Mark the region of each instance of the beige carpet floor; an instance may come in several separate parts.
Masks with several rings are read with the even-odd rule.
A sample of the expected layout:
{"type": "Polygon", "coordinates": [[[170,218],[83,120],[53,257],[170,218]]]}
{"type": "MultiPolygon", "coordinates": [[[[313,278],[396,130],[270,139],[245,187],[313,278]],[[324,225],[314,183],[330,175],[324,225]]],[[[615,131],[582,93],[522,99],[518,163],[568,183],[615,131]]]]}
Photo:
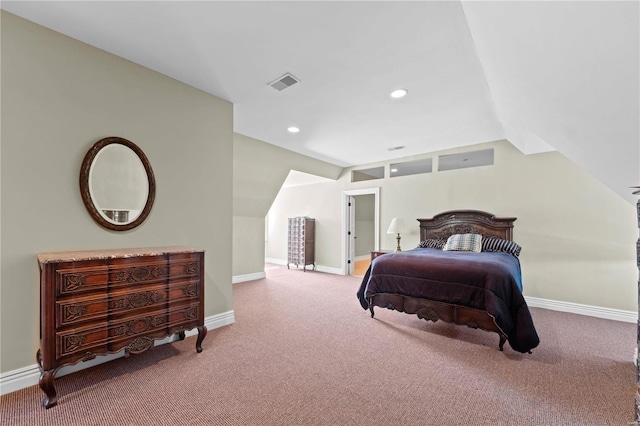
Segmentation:
{"type": "Polygon", "coordinates": [[[5,425],[377,425],[400,424],[425,425],[628,425],[633,421],[635,370],[632,360],[636,337],[636,325],[553,311],[531,309],[542,344],[530,354],[515,353],[507,344],[504,352],[498,352],[498,335],[444,323],[427,322],[411,315],[377,308],[375,320],[360,307],[355,295],[361,279],[268,265],[266,279],[236,284],[233,290],[236,324],[209,331],[200,354],[195,353],[195,337],[155,348],[143,354],[117,360],[57,379],[59,406],[46,410],[40,407],[43,394],[37,385],[0,397],[0,424],[5,425]]]}

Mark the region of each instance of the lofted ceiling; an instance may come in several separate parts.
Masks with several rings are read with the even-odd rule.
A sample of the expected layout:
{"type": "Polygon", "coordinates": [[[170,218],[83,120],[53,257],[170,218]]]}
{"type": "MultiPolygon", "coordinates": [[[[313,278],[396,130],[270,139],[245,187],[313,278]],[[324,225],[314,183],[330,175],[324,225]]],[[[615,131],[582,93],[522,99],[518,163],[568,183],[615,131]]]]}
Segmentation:
{"type": "Polygon", "coordinates": [[[635,202],[628,186],[640,184],[640,10],[638,1],[469,1],[315,1],[173,1],[107,2],[57,1],[1,1],[4,10],[154,70],[234,103],[234,131],[290,150],[342,166],[358,165],[506,138],[526,155],[556,149],[630,202],[635,202]],[[279,92],[267,84],[289,72],[300,82],[279,92]],[[391,90],[405,87],[409,94],[400,100],[389,97],[391,90]],[[297,134],[287,132],[290,125],[301,129],[297,134]],[[387,150],[400,145],[402,150],[387,150]]]}

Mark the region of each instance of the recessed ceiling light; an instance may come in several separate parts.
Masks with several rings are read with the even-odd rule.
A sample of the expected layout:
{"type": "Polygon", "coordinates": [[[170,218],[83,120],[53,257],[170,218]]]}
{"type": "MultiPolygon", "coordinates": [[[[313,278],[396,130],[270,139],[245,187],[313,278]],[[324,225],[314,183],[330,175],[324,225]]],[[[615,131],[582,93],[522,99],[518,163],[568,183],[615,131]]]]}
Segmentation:
{"type": "Polygon", "coordinates": [[[391,92],[390,96],[393,98],[401,98],[407,95],[408,91],[405,89],[398,89],[391,92]]]}
{"type": "Polygon", "coordinates": [[[396,168],[392,168],[391,171],[393,173],[395,173],[399,170],[396,168]]]}
{"type": "Polygon", "coordinates": [[[291,133],[297,133],[301,130],[299,128],[292,126],[293,127],[288,127],[287,131],[288,130],[291,133]]]}

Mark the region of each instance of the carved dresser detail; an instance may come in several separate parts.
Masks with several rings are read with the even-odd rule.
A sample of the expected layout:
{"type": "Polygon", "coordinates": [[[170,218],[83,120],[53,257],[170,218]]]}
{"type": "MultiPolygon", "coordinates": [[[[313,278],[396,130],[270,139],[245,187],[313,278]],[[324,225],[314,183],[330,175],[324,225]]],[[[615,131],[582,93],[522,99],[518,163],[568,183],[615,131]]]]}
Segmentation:
{"type": "Polygon", "coordinates": [[[38,255],[41,288],[40,345],[37,358],[41,371],[39,385],[46,395],[42,405],[49,409],[58,403],[53,377],[60,367],[92,359],[97,356],[124,351],[125,355],[141,353],[152,347],[155,341],[177,333],[180,339],[184,339],[186,330],[197,328],[196,351],[202,352],[202,342],[207,332],[204,322],[204,251],[185,247],[161,247],[154,248],[44,253],[38,255]]]}

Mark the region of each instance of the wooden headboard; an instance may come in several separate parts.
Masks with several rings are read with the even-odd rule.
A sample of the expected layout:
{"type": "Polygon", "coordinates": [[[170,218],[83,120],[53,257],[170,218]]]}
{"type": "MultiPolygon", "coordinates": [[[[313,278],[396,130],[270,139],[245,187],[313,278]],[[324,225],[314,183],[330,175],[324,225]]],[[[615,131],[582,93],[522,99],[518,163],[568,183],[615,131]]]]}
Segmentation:
{"type": "Polygon", "coordinates": [[[417,219],[420,223],[420,240],[424,240],[428,238],[445,240],[450,236],[454,234],[475,233],[483,235],[483,237],[496,237],[511,241],[513,238],[513,222],[518,218],[497,218],[493,214],[481,211],[471,210],[459,210],[455,211],[449,211],[436,215],[430,219],[417,219]]]}

